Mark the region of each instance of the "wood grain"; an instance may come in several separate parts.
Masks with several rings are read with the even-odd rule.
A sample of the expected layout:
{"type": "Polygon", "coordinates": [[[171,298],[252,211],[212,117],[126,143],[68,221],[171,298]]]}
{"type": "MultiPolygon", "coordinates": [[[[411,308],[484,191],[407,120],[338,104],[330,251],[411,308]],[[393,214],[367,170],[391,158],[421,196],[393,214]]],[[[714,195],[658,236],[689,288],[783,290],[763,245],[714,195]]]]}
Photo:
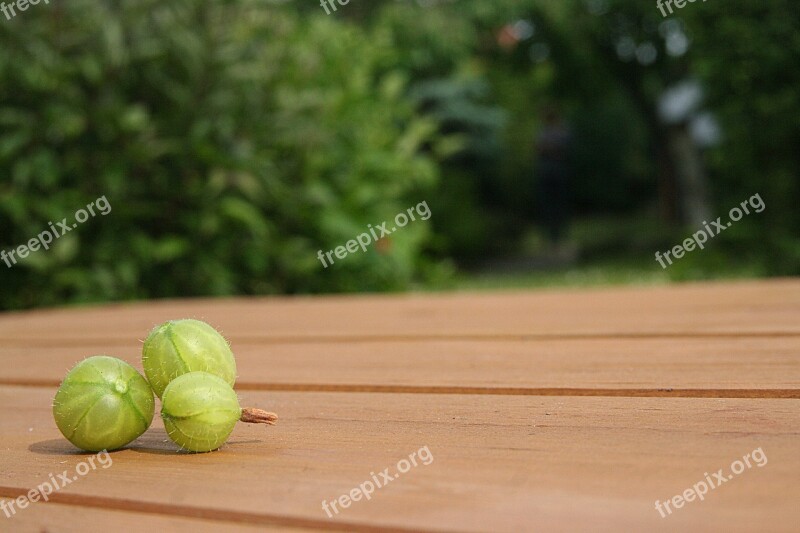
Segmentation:
{"type": "MultiPolygon", "coordinates": [[[[240,426],[225,449],[213,454],[176,455],[159,422],[130,448],[113,454],[112,466],[92,472],[55,494],[52,502],[68,496],[70,503],[170,516],[199,517],[234,523],[325,528],[330,525],[351,530],[414,530],[507,531],[558,530],[568,523],[571,530],[753,530],[768,520],[771,531],[790,531],[798,521],[800,414],[795,400],[673,399],[661,398],[545,398],[522,396],[451,396],[246,392],[242,402],[278,411],[282,421],[274,428],[240,426]],[[693,502],[662,519],[653,504],[673,497],[722,467],[727,472],[731,462],[760,447],[769,460],[765,466],[748,469],[700,501],[693,502]],[[427,465],[420,464],[375,493],[371,500],[358,502],[329,519],[320,505],[348,492],[387,466],[394,472],[398,461],[427,445],[433,460],[427,465]]],[[[86,459],[57,434],[47,407],[52,391],[36,388],[0,387],[0,401],[9,414],[0,421],[4,452],[0,457],[0,496],[15,496],[47,479],[50,472],[73,471],[77,463],[86,459]]]]}
{"type": "Polygon", "coordinates": [[[197,455],[177,453],[157,416],[152,428],[128,448],[112,454],[113,466],[91,472],[52,495],[50,503],[38,503],[7,520],[0,511],[0,531],[217,531],[221,530],[458,531],[795,531],[800,515],[800,403],[800,279],[655,287],[522,293],[322,297],[168,301],[2,314],[0,327],[0,498],[13,498],[87,459],[59,435],[49,409],[56,386],[70,367],[88,355],[108,352],[139,366],[141,342],[155,323],[186,316],[208,320],[228,335],[238,359],[238,393],[245,404],[277,411],[281,421],[273,428],[240,425],[222,451],[197,455]],[[663,519],[653,504],[670,499],[758,448],[769,462],[753,467],[663,519]],[[320,504],[334,500],[425,446],[435,460],[415,468],[330,518],[320,504]]]}
{"type": "MultiPolygon", "coordinates": [[[[255,533],[264,529],[256,525],[241,524],[196,518],[173,516],[115,509],[112,510],[78,504],[60,504],[52,502],[33,504],[8,518],[0,512],[0,531],[6,531],[40,533],[85,533],[107,527],[106,531],[118,530],[175,533],[218,533],[223,527],[225,532],[240,533],[255,533]]],[[[270,526],[270,532],[302,533],[311,529],[270,526]]],[[[0,501],[10,502],[9,498],[0,498],[0,501]]]]}
{"type": "MultiPolygon", "coordinates": [[[[690,339],[589,339],[490,341],[414,341],[345,343],[279,343],[266,346],[249,343],[234,343],[239,375],[237,387],[241,390],[354,390],[498,393],[527,394],[577,394],[581,391],[624,395],[628,394],[697,396],[703,393],[724,397],[751,391],[755,396],[800,397],[800,337],[690,339]]],[[[57,386],[69,368],[84,358],[96,354],[109,354],[122,358],[141,370],[141,342],[131,341],[125,346],[102,345],[85,348],[20,347],[0,348],[0,384],[57,386]]]]}
{"type": "Polygon", "coordinates": [[[498,294],[419,294],[392,296],[350,296],[168,301],[104,306],[100,308],[51,310],[8,314],[0,317],[0,336],[5,344],[46,346],[87,345],[108,342],[128,342],[132,339],[143,340],[154,325],[174,318],[198,318],[212,323],[234,342],[262,342],[304,340],[351,342],[370,340],[458,339],[465,340],[556,337],[607,337],[734,336],[800,336],[800,280],[775,280],[771,281],[683,285],[663,287],[600,289],[498,294]]]}

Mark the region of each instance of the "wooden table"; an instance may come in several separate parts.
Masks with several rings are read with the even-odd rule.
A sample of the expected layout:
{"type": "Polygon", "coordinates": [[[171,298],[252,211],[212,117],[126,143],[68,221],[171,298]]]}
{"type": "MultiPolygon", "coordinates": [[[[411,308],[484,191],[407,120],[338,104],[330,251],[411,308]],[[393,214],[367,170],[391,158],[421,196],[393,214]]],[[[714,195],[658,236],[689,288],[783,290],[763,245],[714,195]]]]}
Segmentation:
{"type": "Polygon", "coordinates": [[[419,531],[799,531],[800,510],[800,280],[518,293],[169,301],[0,315],[0,496],[7,502],[65,471],[72,473],[91,456],[77,452],[56,430],[50,408],[55,389],[68,369],[86,356],[102,353],[119,356],[140,368],[141,342],[155,323],[188,316],[205,320],[220,328],[231,342],[239,364],[238,392],[244,404],[276,411],[281,417],[277,427],[239,425],[223,450],[206,454],[178,454],[157,416],[151,429],[128,448],[111,454],[111,466],[90,471],[48,498],[0,519],[1,531],[247,531],[266,530],[419,531]],[[691,501],[672,499],[723,469],[724,484],[691,501]],[[372,492],[368,501],[357,488],[385,470],[397,478],[372,492]]]}

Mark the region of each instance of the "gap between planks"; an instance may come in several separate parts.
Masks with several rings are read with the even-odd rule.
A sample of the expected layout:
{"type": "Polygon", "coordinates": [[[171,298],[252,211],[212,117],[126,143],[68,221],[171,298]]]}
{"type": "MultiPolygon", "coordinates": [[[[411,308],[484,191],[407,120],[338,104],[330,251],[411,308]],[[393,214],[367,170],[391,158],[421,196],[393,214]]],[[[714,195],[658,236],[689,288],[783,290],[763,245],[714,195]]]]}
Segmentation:
{"type": "MultiPolygon", "coordinates": [[[[55,492],[48,496],[50,501],[37,503],[63,504],[76,507],[133,512],[174,518],[178,517],[199,519],[231,524],[290,527],[291,528],[370,533],[410,533],[424,531],[418,528],[409,529],[371,525],[343,520],[330,521],[269,514],[197,507],[122,499],[108,497],[55,492]]],[[[13,498],[27,495],[29,489],[0,485],[0,497],[13,498]]],[[[445,531],[437,528],[437,533],[445,531]]]]}
{"type": "MultiPolygon", "coordinates": [[[[421,341],[465,341],[484,342],[507,341],[552,340],[661,339],[768,338],[800,338],[800,333],[777,331],[773,332],[730,332],[708,333],[677,332],[671,333],[601,333],[551,334],[445,334],[439,335],[427,334],[389,335],[354,335],[262,336],[232,335],[227,340],[241,344],[291,344],[336,343],[404,342],[421,341]]],[[[28,347],[75,347],[99,345],[116,345],[125,346],[130,344],[130,339],[116,338],[49,338],[6,338],[2,340],[5,347],[23,346],[28,347]]]]}
{"type": "MultiPolygon", "coordinates": [[[[235,385],[236,390],[247,391],[361,393],[374,393],[470,395],[527,396],[568,397],[696,398],[741,399],[800,399],[800,389],[701,389],[679,388],[621,388],[617,389],[585,388],[489,387],[382,385],[315,384],[257,383],[240,382],[235,385]]],[[[11,386],[57,388],[61,381],[45,379],[0,379],[0,386],[11,386]]]]}

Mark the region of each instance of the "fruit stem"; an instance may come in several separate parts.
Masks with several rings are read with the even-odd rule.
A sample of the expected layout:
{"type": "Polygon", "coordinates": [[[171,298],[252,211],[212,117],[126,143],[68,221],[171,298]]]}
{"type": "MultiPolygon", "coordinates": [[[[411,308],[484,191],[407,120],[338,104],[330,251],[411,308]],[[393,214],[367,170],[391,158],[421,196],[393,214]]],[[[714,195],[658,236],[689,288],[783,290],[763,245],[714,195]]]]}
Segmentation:
{"type": "Polygon", "coordinates": [[[274,413],[255,408],[243,408],[240,421],[247,423],[253,423],[255,424],[260,423],[270,425],[274,425],[279,417],[274,413]]]}

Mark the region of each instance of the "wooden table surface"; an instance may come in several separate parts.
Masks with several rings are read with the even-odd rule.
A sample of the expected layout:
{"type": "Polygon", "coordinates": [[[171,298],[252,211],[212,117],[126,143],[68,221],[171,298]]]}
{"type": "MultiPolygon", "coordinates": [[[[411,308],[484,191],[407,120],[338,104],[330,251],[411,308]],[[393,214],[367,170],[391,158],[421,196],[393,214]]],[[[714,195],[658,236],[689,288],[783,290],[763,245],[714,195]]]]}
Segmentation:
{"type": "Polygon", "coordinates": [[[52,419],[51,400],[66,371],[86,356],[109,353],[141,368],[141,342],[155,323],[189,317],[208,321],[227,336],[237,357],[241,403],[274,411],[281,416],[277,427],[239,425],[223,449],[206,455],[177,453],[157,415],[149,431],[125,449],[112,453],[107,468],[95,468],[42,501],[0,518],[0,531],[314,531],[799,531],[800,520],[800,279],[652,287],[510,293],[168,301],[0,315],[0,500],[7,502],[65,471],[73,474],[91,455],[78,452],[59,433],[52,419]],[[698,499],[671,502],[670,513],[659,512],[654,503],[670,501],[700,482],[713,483],[717,472],[727,479],[698,499]],[[373,491],[368,500],[356,489],[386,470],[396,479],[373,491]]]}

